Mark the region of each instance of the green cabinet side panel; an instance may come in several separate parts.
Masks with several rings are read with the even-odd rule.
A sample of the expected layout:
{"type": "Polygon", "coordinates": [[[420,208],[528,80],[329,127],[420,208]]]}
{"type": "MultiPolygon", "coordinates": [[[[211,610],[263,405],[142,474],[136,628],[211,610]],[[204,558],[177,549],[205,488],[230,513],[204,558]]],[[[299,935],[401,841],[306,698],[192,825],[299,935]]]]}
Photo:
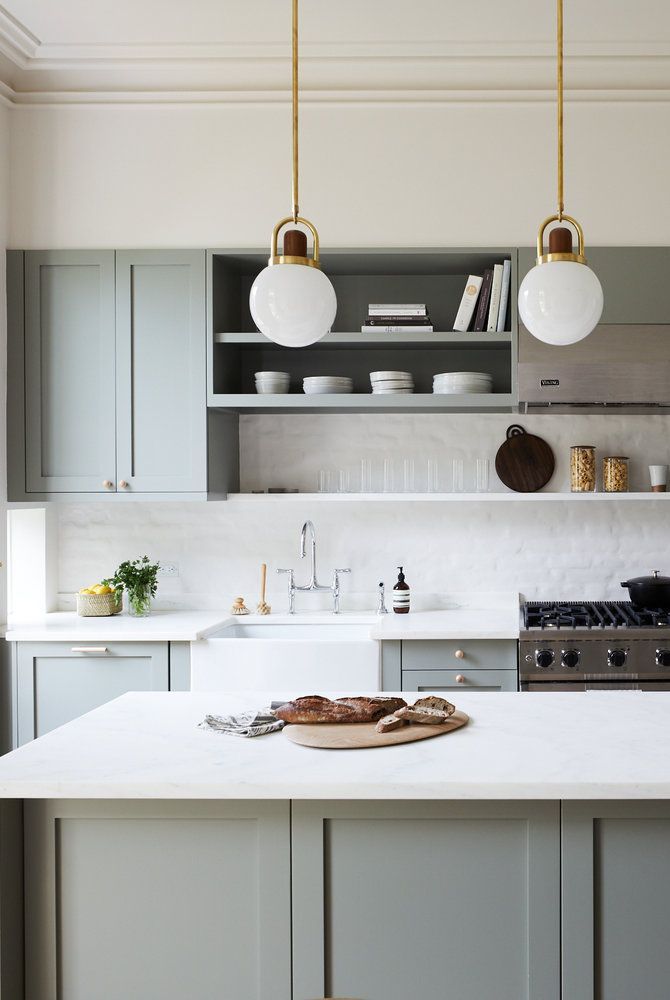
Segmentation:
{"type": "Polygon", "coordinates": [[[191,647],[189,642],[169,642],[169,691],[189,691],[191,687],[191,647]]]}
{"type": "Polygon", "coordinates": [[[292,852],[294,933],[293,938],[294,1000],[322,997],[344,997],[365,1000],[431,1000],[448,996],[464,1000],[558,1000],[560,993],[559,956],[559,803],[294,802],[292,852]]]}
{"type": "Polygon", "coordinates": [[[130,492],[204,492],[207,488],[206,350],[205,303],[205,252],[196,251],[117,251],[116,258],[117,375],[116,379],[118,480],[126,482],[130,492]]]}
{"type": "Polygon", "coordinates": [[[401,658],[401,641],[397,640],[384,640],[381,645],[382,681],[382,690],[387,691],[400,691],[402,687],[401,658]]]}
{"type": "Polygon", "coordinates": [[[25,374],[26,480],[27,492],[106,492],[105,481],[115,482],[115,390],[114,251],[28,251],[25,255],[25,374]]]}

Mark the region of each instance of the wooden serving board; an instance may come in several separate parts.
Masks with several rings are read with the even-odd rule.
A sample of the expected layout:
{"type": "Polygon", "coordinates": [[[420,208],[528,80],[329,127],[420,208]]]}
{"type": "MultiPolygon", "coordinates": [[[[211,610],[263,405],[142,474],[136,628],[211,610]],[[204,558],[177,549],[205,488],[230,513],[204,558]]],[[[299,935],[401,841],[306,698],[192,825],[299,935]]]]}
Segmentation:
{"type": "Polygon", "coordinates": [[[511,425],[506,431],[506,441],[499,447],[495,460],[495,467],[499,478],[507,487],[517,492],[536,492],[547,484],[553,475],[555,466],[554,454],[548,443],[535,435],[527,433],[521,425],[511,425]]]}
{"type": "Polygon", "coordinates": [[[319,724],[292,724],[284,727],[283,732],[292,742],[308,747],[328,749],[352,749],[381,747],[418,741],[450,733],[467,724],[469,716],[457,710],[446,723],[437,725],[410,724],[388,733],[382,734],[376,732],[376,723],[338,724],[331,723],[319,724]]]}

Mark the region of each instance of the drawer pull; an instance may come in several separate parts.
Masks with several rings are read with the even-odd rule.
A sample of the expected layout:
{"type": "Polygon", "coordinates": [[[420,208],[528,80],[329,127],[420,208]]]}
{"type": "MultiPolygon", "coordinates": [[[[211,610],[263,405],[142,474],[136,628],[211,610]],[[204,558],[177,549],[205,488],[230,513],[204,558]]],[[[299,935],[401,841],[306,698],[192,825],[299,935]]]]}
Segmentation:
{"type": "Polygon", "coordinates": [[[466,682],[466,678],[463,674],[460,674],[456,675],[455,679],[458,684],[462,684],[466,682]]]}
{"type": "Polygon", "coordinates": [[[465,653],[462,649],[458,649],[454,652],[454,656],[458,659],[462,659],[465,658],[465,653]]]}
{"type": "Polygon", "coordinates": [[[79,646],[70,648],[72,653],[108,653],[107,647],[103,646],[79,646]]]}

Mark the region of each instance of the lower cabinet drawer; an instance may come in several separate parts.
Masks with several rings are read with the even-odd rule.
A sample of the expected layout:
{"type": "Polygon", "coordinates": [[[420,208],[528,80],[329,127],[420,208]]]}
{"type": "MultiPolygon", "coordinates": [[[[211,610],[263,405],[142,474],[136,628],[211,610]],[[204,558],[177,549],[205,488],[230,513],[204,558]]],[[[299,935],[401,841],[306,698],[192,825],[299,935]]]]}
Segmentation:
{"type": "Polygon", "coordinates": [[[478,669],[470,671],[466,666],[461,670],[411,670],[402,672],[402,690],[415,692],[430,691],[456,691],[469,690],[492,691],[517,691],[517,670],[486,670],[478,669]]]}
{"type": "Polygon", "coordinates": [[[517,670],[517,644],[515,640],[505,640],[483,639],[485,640],[402,640],[402,670],[426,670],[454,668],[463,672],[482,669],[505,670],[517,670]]]}

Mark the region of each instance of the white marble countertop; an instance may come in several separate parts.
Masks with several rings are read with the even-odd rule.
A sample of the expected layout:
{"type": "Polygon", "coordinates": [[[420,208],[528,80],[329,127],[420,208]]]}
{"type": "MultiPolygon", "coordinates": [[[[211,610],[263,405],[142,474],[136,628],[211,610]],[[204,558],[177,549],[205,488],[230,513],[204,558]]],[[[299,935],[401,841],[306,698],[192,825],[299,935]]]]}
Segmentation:
{"type": "Polygon", "coordinates": [[[274,613],[269,616],[251,615],[236,617],[221,609],[203,610],[155,609],[145,618],[136,618],[124,613],[113,617],[91,618],[78,617],[73,611],[51,613],[34,622],[12,622],[8,625],[5,638],[9,641],[50,642],[143,641],[195,641],[206,638],[219,629],[235,624],[369,624],[371,639],[477,639],[519,638],[519,596],[515,593],[483,593],[479,594],[459,594],[435,599],[436,608],[423,611],[421,599],[417,598],[416,609],[405,615],[393,614],[378,616],[371,610],[346,611],[337,616],[325,611],[300,611],[294,615],[274,613]]]}
{"type": "Polygon", "coordinates": [[[577,693],[463,693],[457,705],[471,716],[470,724],[450,734],[425,741],[377,749],[336,751],[312,749],[292,744],[281,731],[251,740],[228,736],[197,728],[206,713],[218,714],[261,705],[281,696],[277,690],[268,695],[216,693],[129,693],[0,759],[0,796],[18,798],[303,799],[670,799],[670,697],[663,693],[621,691],[577,693]]]}

